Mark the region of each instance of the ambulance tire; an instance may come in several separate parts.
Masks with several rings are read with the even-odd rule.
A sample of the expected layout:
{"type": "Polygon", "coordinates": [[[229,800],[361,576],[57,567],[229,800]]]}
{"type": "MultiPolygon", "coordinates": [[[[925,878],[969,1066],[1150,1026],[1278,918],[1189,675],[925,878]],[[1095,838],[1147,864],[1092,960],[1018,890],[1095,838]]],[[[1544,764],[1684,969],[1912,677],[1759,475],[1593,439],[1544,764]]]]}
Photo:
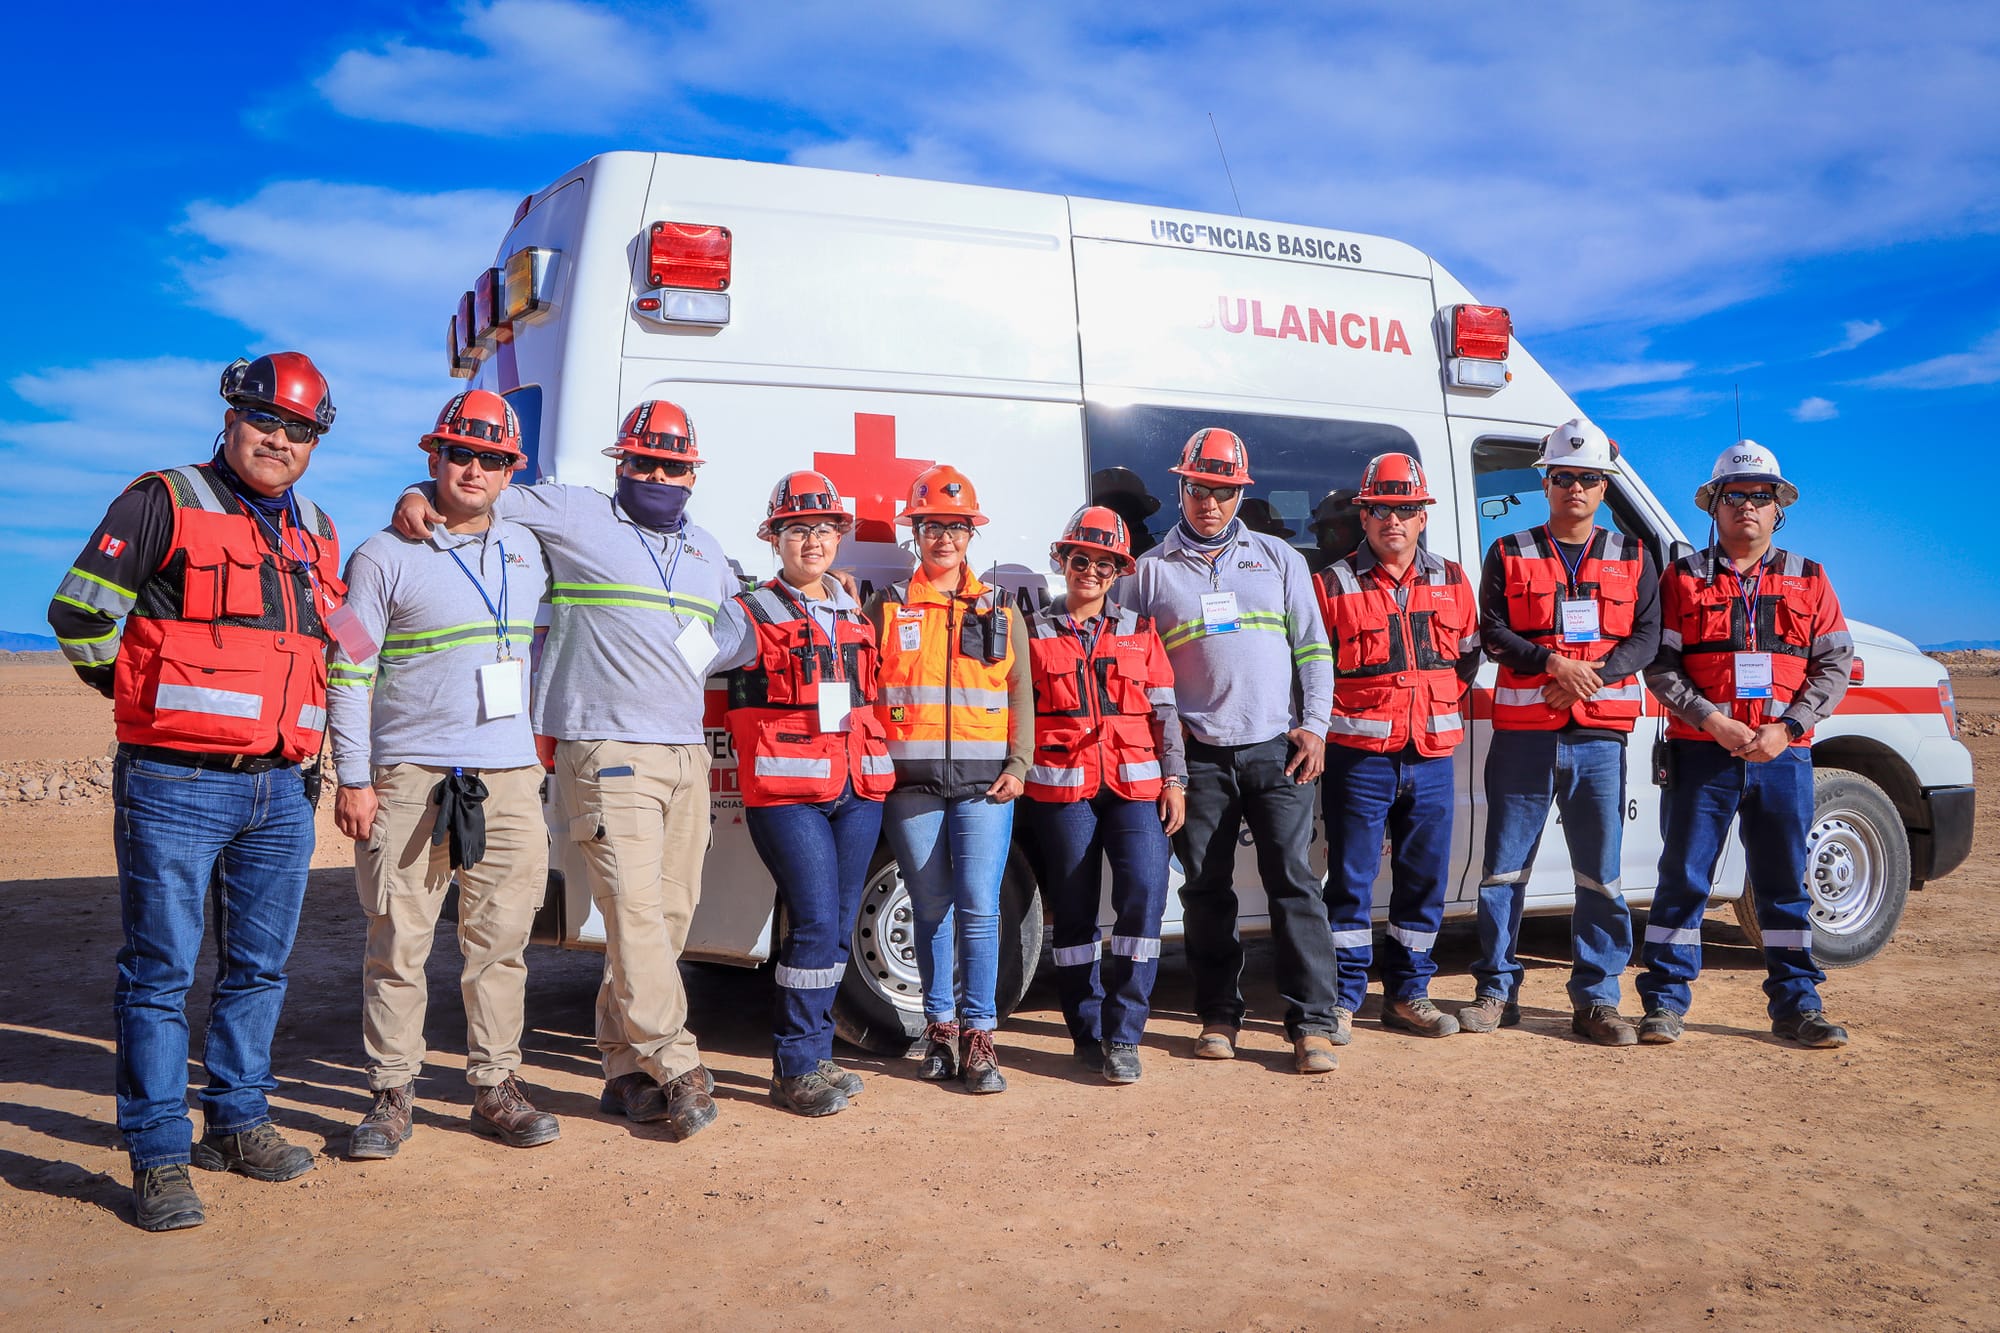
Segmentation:
{"type": "MultiPolygon", "coordinates": [[[[1877,956],[1892,938],[1904,912],[1912,882],[1912,865],[1907,831],[1892,801],[1873,781],[1848,770],[1825,768],[1815,772],[1815,814],[1808,841],[1807,886],[1812,897],[1813,957],[1822,968],[1834,969],[1857,966],[1877,956]]],[[[1735,908],[1736,919],[1752,947],[1761,949],[1762,935],[1756,919],[1753,891],[1747,882],[1735,908]]]]}
{"type": "MultiPolygon", "coordinates": [[[[834,1002],[834,1029],[840,1040],[874,1054],[906,1055],[924,1029],[920,983],[914,955],[914,926],[907,889],[885,840],[871,864],[851,942],[850,960],[834,1002]]],[[[996,1011],[1003,1021],[1022,998],[1031,983],[1043,949],[1043,920],[1040,888],[1026,856],[1017,844],[1011,851],[1001,888],[1000,965],[996,996],[996,1011]]]]}

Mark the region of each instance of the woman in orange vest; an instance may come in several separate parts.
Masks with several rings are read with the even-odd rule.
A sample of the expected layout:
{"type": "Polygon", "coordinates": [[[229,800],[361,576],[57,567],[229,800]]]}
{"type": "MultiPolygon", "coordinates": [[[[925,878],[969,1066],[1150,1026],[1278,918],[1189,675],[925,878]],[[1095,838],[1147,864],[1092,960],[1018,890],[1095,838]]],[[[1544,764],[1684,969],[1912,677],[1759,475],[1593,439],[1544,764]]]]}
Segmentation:
{"type": "Polygon", "coordinates": [[[861,1079],[832,1061],[832,1012],[893,772],[881,726],[871,705],[876,695],[877,658],[873,633],[842,586],[827,574],[852,523],[833,484],[821,473],[804,471],[787,475],[774,487],[758,536],[770,542],[780,560],[780,575],[737,597],[753,629],[753,658],[732,675],[727,725],[736,751],[748,832],[776,884],[788,927],[777,951],[772,1100],[779,1107],[808,1117],[843,1111],[862,1090],[861,1079]]]}
{"type": "Polygon", "coordinates": [[[1000,888],[1011,844],[1014,799],[1022,794],[1033,738],[1033,706],[1023,621],[1006,606],[1005,593],[978,580],[964,561],[975,528],[986,523],[971,483],[953,467],[939,465],[917,476],[897,522],[912,525],[920,568],[877,596],[865,611],[879,637],[880,664],[877,706],[895,768],[895,787],[885,806],[884,827],[910,891],[926,1022],[920,1077],[938,1082],[960,1076],[971,1093],[997,1093],[1006,1088],[992,1043],[996,1014],[1000,888]]]}
{"type": "Polygon", "coordinates": [[[1169,837],[1184,822],[1186,770],[1171,667],[1151,619],[1106,601],[1114,580],[1135,568],[1125,522],[1109,507],[1085,506],[1073,515],[1050,554],[1065,578],[1066,595],[1029,618],[1029,654],[1035,701],[1035,748],[1026,781],[1025,819],[1045,857],[1058,991],[1078,1060],[1099,1069],[1111,1084],[1135,1083],[1142,1073],[1137,1049],[1146,1023],[1157,965],[1170,857],[1169,837]],[[1115,925],[1101,964],[1098,926],[1101,861],[1110,859],[1115,925]]]}

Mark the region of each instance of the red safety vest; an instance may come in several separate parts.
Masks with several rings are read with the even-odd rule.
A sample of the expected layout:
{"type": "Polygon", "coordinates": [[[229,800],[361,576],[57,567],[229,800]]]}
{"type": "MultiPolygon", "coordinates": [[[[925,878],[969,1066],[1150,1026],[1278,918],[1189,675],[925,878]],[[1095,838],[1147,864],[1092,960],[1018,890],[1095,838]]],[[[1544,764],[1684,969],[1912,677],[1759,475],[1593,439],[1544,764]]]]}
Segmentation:
{"type": "Polygon", "coordinates": [[[735,598],[750,617],[758,652],[752,663],[731,676],[731,706],[724,720],[737,753],[743,802],[754,807],[838,800],[850,783],[857,796],[880,801],[894,785],[894,769],[873,704],[877,691],[877,656],[871,625],[854,610],[836,612],[833,643],[792,593],[773,580],[735,598]],[[818,709],[821,690],[848,691],[848,731],[821,732],[818,709]]]}
{"type": "MultiPolygon", "coordinates": [[[[1574,582],[1545,527],[1506,536],[1499,543],[1503,560],[1507,621],[1516,634],[1566,657],[1591,662],[1603,661],[1632,632],[1643,565],[1643,548],[1637,540],[1614,530],[1596,528],[1576,571],[1574,582]],[[1588,597],[1598,606],[1599,638],[1591,642],[1571,643],[1563,641],[1560,602],[1588,597]]],[[[1542,690],[1549,678],[1546,673],[1521,674],[1501,663],[1494,696],[1493,726],[1499,730],[1559,730],[1573,717],[1580,727],[1630,732],[1643,709],[1644,687],[1639,675],[1608,684],[1595,696],[1561,712],[1551,708],[1543,701],[1542,690]]]]}
{"type": "MultiPolygon", "coordinates": [[[[1749,622],[1738,576],[1718,547],[1678,559],[1661,584],[1663,648],[1679,651],[1683,672],[1703,696],[1752,729],[1781,717],[1803,686],[1812,652],[1819,640],[1848,633],[1838,601],[1821,564],[1775,547],[1769,550],[1757,593],[1755,626],[1749,622]],[[1769,652],[1772,665],[1772,697],[1767,700],[1736,700],[1736,652],[1769,652]]],[[[1670,714],[1667,735],[1675,739],[1708,739],[1707,733],[1670,714]]],[[[1792,743],[1809,744],[1811,732],[1792,743]]]]}
{"type": "Polygon", "coordinates": [[[1365,546],[1314,576],[1321,611],[1336,650],[1335,690],[1327,741],[1370,752],[1396,753],[1413,743],[1421,756],[1447,755],[1463,740],[1464,722],[1459,704],[1465,687],[1455,670],[1462,656],[1479,648],[1478,610],[1471,586],[1459,564],[1420,551],[1407,588],[1407,608],[1401,607],[1372,550],[1365,546]]]}
{"type": "Polygon", "coordinates": [[[1163,774],[1153,734],[1150,689],[1173,687],[1173,672],[1150,618],[1108,603],[1091,646],[1069,628],[1067,615],[1055,605],[1038,611],[1030,618],[1030,664],[1035,700],[1035,749],[1026,781],[1026,796],[1054,804],[1093,798],[1106,786],[1121,799],[1150,801],[1160,796],[1163,774]]]}
{"type": "Polygon", "coordinates": [[[295,496],[300,526],[279,520],[294,557],[280,561],[262,524],[206,463],[153,473],[167,484],[174,511],[173,540],[162,563],[141,586],[124,630],[114,672],[116,737],[125,743],[206,753],[268,755],[299,761],[318,754],[326,724],[325,618],[344,598],[337,537],[331,521],[307,500],[295,496]]]}

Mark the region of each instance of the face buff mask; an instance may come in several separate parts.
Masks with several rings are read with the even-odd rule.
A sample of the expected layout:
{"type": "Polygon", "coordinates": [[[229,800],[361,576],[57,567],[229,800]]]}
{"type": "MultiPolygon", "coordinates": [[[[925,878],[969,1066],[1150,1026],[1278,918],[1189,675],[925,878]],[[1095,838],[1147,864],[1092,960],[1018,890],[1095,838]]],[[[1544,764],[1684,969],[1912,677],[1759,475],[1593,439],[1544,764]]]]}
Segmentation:
{"type": "Polygon", "coordinates": [[[691,488],[622,476],[617,479],[616,495],[621,508],[641,526],[660,532],[675,532],[682,526],[686,506],[691,495],[691,488]]]}

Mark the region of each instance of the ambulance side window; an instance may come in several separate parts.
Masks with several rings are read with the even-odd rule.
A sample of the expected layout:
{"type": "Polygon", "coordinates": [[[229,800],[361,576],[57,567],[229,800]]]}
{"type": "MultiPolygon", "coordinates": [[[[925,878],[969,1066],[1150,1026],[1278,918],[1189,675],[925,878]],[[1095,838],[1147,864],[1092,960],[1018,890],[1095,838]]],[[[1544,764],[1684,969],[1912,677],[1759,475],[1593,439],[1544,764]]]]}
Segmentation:
{"type": "MultiPolygon", "coordinates": [[[[1545,523],[1548,513],[1539,471],[1532,466],[1540,451],[1540,441],[1485,439],[1474,444],[1473,454],[1478,516],[1478,558],[1482,560],[1494,541],[1500,537],[1545,523]]],[[[1620,489],[1614,476],[1597,522],[1638,539],[1652,555],[1657,569],[1661,564],[1665,551],[1660,536],[1645,523],[1620,489]]]]}
{"type": "Polygon", "coordinates": [[[1314,572],[1353,550],[1360,540],[1359,522],[1351,503],[1369,458],[1391,450],[1420,454],[1413,437],[1396,427],[1375,423],[1145,405],[1114,406],[1092,403],[1085,406],[1085,429],[1091,472],[1091,500],[1120,512],[1132,533],[1135,554],[1158,543],[1179,519],[1179,504],[1171,471],[1187,438],[1201,427],[1222,427],[1236,432],[1248,446],[1254,480],[1239,512],[1247,527],[1282,538],[1301,552],[1314,572]]]}
{"type": "Polygon", "coordinates": [[[513,390],[503,395],[517,415],[522,433],[522,445],[528,462],[524,471],[516,476],[516,484],[532,484],[543,477],[539,464],[539,437],[542,406],[542,388],[538,385],[528,385],[513,390]]]}

